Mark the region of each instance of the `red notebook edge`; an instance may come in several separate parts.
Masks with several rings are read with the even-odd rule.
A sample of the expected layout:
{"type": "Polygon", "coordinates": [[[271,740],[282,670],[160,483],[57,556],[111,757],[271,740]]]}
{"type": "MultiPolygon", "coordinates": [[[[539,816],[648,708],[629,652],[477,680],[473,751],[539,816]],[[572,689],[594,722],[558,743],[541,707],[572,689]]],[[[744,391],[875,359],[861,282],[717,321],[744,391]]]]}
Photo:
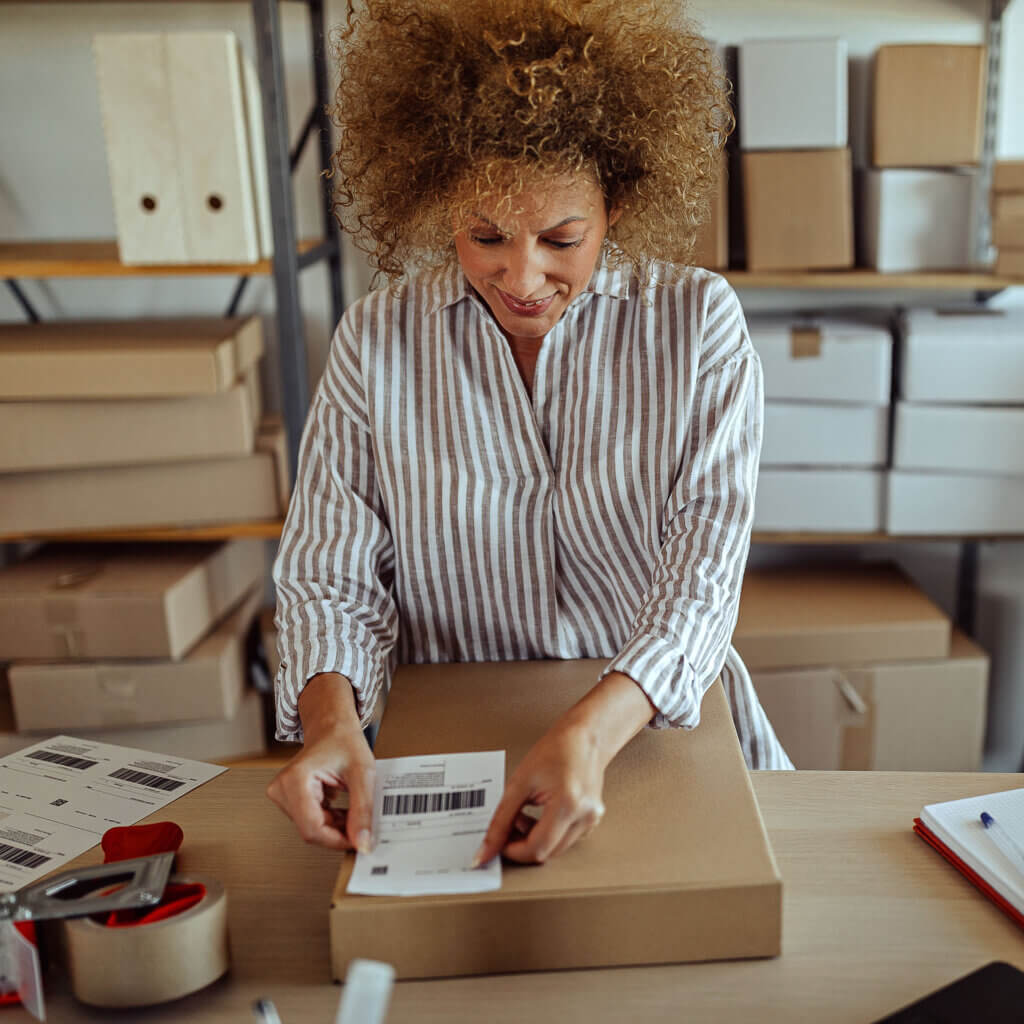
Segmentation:
{"type": "Polygon", "coordinates": [[[934,849],[988,898],[1022,928],[1024,928],[1024,915],[961,859],[932,832],[927,827],[920,818],[914,818],[913,831],[923,840],[934,849]]]}

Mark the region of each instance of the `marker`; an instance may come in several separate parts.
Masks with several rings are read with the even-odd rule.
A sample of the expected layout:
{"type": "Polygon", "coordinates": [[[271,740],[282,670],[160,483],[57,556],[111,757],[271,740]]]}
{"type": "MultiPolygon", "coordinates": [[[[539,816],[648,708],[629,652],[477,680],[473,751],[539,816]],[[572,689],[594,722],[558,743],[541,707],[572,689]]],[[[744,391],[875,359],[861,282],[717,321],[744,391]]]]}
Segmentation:
{"type": "Polygon", "coordinates": [[[980,817],[987,834],[1006,857],[1011,861],[1021,874],[1024,874],[1024,851],[1008,832],[1002,828],[988,812],[982,812],[980,817]]]}
{"type": "Polygon", "coordinates": [[[281,1020],[274,1004],[271,1000],[261,998],[254,1002],[253,1007],[253,1012],[257,1020],[264,1024],[281,1024],[281,1020]]]}

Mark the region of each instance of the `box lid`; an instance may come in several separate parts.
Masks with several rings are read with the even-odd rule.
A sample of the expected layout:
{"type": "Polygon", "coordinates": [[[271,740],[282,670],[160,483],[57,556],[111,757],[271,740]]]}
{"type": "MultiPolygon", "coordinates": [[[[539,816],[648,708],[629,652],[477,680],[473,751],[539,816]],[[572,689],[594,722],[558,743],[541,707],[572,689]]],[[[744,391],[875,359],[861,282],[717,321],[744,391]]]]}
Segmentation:
{"type": "Polygon", "coordinates": [[[993,169],[992,190],[997,193],[1024,193],[1024,159],[996,161],[993,169]]]}

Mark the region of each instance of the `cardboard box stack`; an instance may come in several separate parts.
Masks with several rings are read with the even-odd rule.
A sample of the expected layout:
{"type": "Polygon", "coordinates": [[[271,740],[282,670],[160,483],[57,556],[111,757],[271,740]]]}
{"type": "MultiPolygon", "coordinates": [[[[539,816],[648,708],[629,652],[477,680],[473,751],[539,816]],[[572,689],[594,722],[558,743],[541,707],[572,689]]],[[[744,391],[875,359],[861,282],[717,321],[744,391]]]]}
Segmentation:
{"type": "Polygon", "coordinates": [[[834,39],[763,40],[746,42],[739,47],[739,112],[747,259],[748,269],[758,271],[848,268],[853,265],[852,169],[848,138],[848,74],[846,41],[834,39]]]}
{"type": "Polygon", "coordinates": [[[894,567],[854,564],[842,566],[755,569],[747,572],[733,642],[749,668],[757,693],[780,739],[798,769],[833,770],[979,770],[982,750],[989,658],[965,636],[953,630],[945,614],[894,567]]]}
{"type": "Polygon", "coordinates": [[[264,345],[259,320],[234,318],[0,325],[0,533],[32,534],[278,518],[286,504],[288,477],[283,430],[270,419],[260,423],[260,392],[257,372],[264,345]]]}
{"type": "Polygon", "coordinates": [[[1024,311],[979,308],[956,311],[916,310],[906,314],[903,327],[900,396],[896,409],[893,464],[888,497],[888,531],[895,534],[1017,534],[1024,526],[1024,373],[1024,311]]]}
{"type": "Polygon", "coordinates": [[[42,734],[65,733],[165,753],[210,760],[265,752],[262,697],[248,688],[247,638],[260,609],[265,571],[263,544],[258,540],[237,540],[224,543],[120,546],[52,545],[0,571],[0,661],[7,661],[6,686],[0,697],[0,754],[36,742],[42,734]]]}
{"type": "Polygon", "coordinates": [[[1024,280],[1024,160],[998,161],[994,169],[992,187],[992,240],[997,249],[996,273],[1002,276],[1024,280]]]}
{"type": "Polygon", "coordinates": [[[973,208],[981,150],[986,52],[982,45],[884,45],[877,52],[874,64],[872,126],[872,166],[864,172],[860,200],[862,262],[880,271],[962,270],[972,263],[973,208]]]}
{"type": "Polygon", "coordinates": [[[882,529],[884,474],[888,453],[892,350],[892,337],[886,328],[837,319],[801,320],[764,316],[750,318],[749,330],[764,369],[766,403],[764,437],[753,528],[768,531],[870,532],[882,529]]]}

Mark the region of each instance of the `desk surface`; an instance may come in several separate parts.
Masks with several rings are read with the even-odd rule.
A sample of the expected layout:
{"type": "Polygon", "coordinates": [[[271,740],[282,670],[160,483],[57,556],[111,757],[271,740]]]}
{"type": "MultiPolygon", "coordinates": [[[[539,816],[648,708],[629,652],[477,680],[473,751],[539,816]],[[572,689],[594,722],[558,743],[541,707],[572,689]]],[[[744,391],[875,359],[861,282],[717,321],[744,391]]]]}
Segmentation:
{"type": "MultiPolygon", "coordinates": [[[[772,960],[567,972],[399,983],[392,1001],[388,1024],[549,1021],[568,1024],[626,1020],[772,1024],[822,1020],[865,1024],[989,961],[1002,958],[1024,969],[1024,934],[910,831],[911,821],[925,803],[1024,786],[1021,774],[803,773],[754,773],[754,784],[784,882],[783,956],[772,960]]],[[[115,1015],[118,1021],[244,1022],[253,1020],[250,1005],[259,995],[274,999],[284,1023],[333,1021],[340,990],[329,982],[327,904],[337,870],[337,855],[305,846],[263,794],[272,768],[239,767],[169,807],[163,816],[179,821],[186,833],[178,869],[215,874],[229,887],[232,975],[194,996],[162,1008],[115,1015]]],[[[49,1020],[109,1021],[113,1015],[79,1006],[67,994],[63,978],[53,972],[47,977],[49,1020]]],[[[4,1014],[10,1022],[30,1019],[20,1010],[4,1014]]],[[[100,860],[95,850],[81,862],[100,860]]]]}

